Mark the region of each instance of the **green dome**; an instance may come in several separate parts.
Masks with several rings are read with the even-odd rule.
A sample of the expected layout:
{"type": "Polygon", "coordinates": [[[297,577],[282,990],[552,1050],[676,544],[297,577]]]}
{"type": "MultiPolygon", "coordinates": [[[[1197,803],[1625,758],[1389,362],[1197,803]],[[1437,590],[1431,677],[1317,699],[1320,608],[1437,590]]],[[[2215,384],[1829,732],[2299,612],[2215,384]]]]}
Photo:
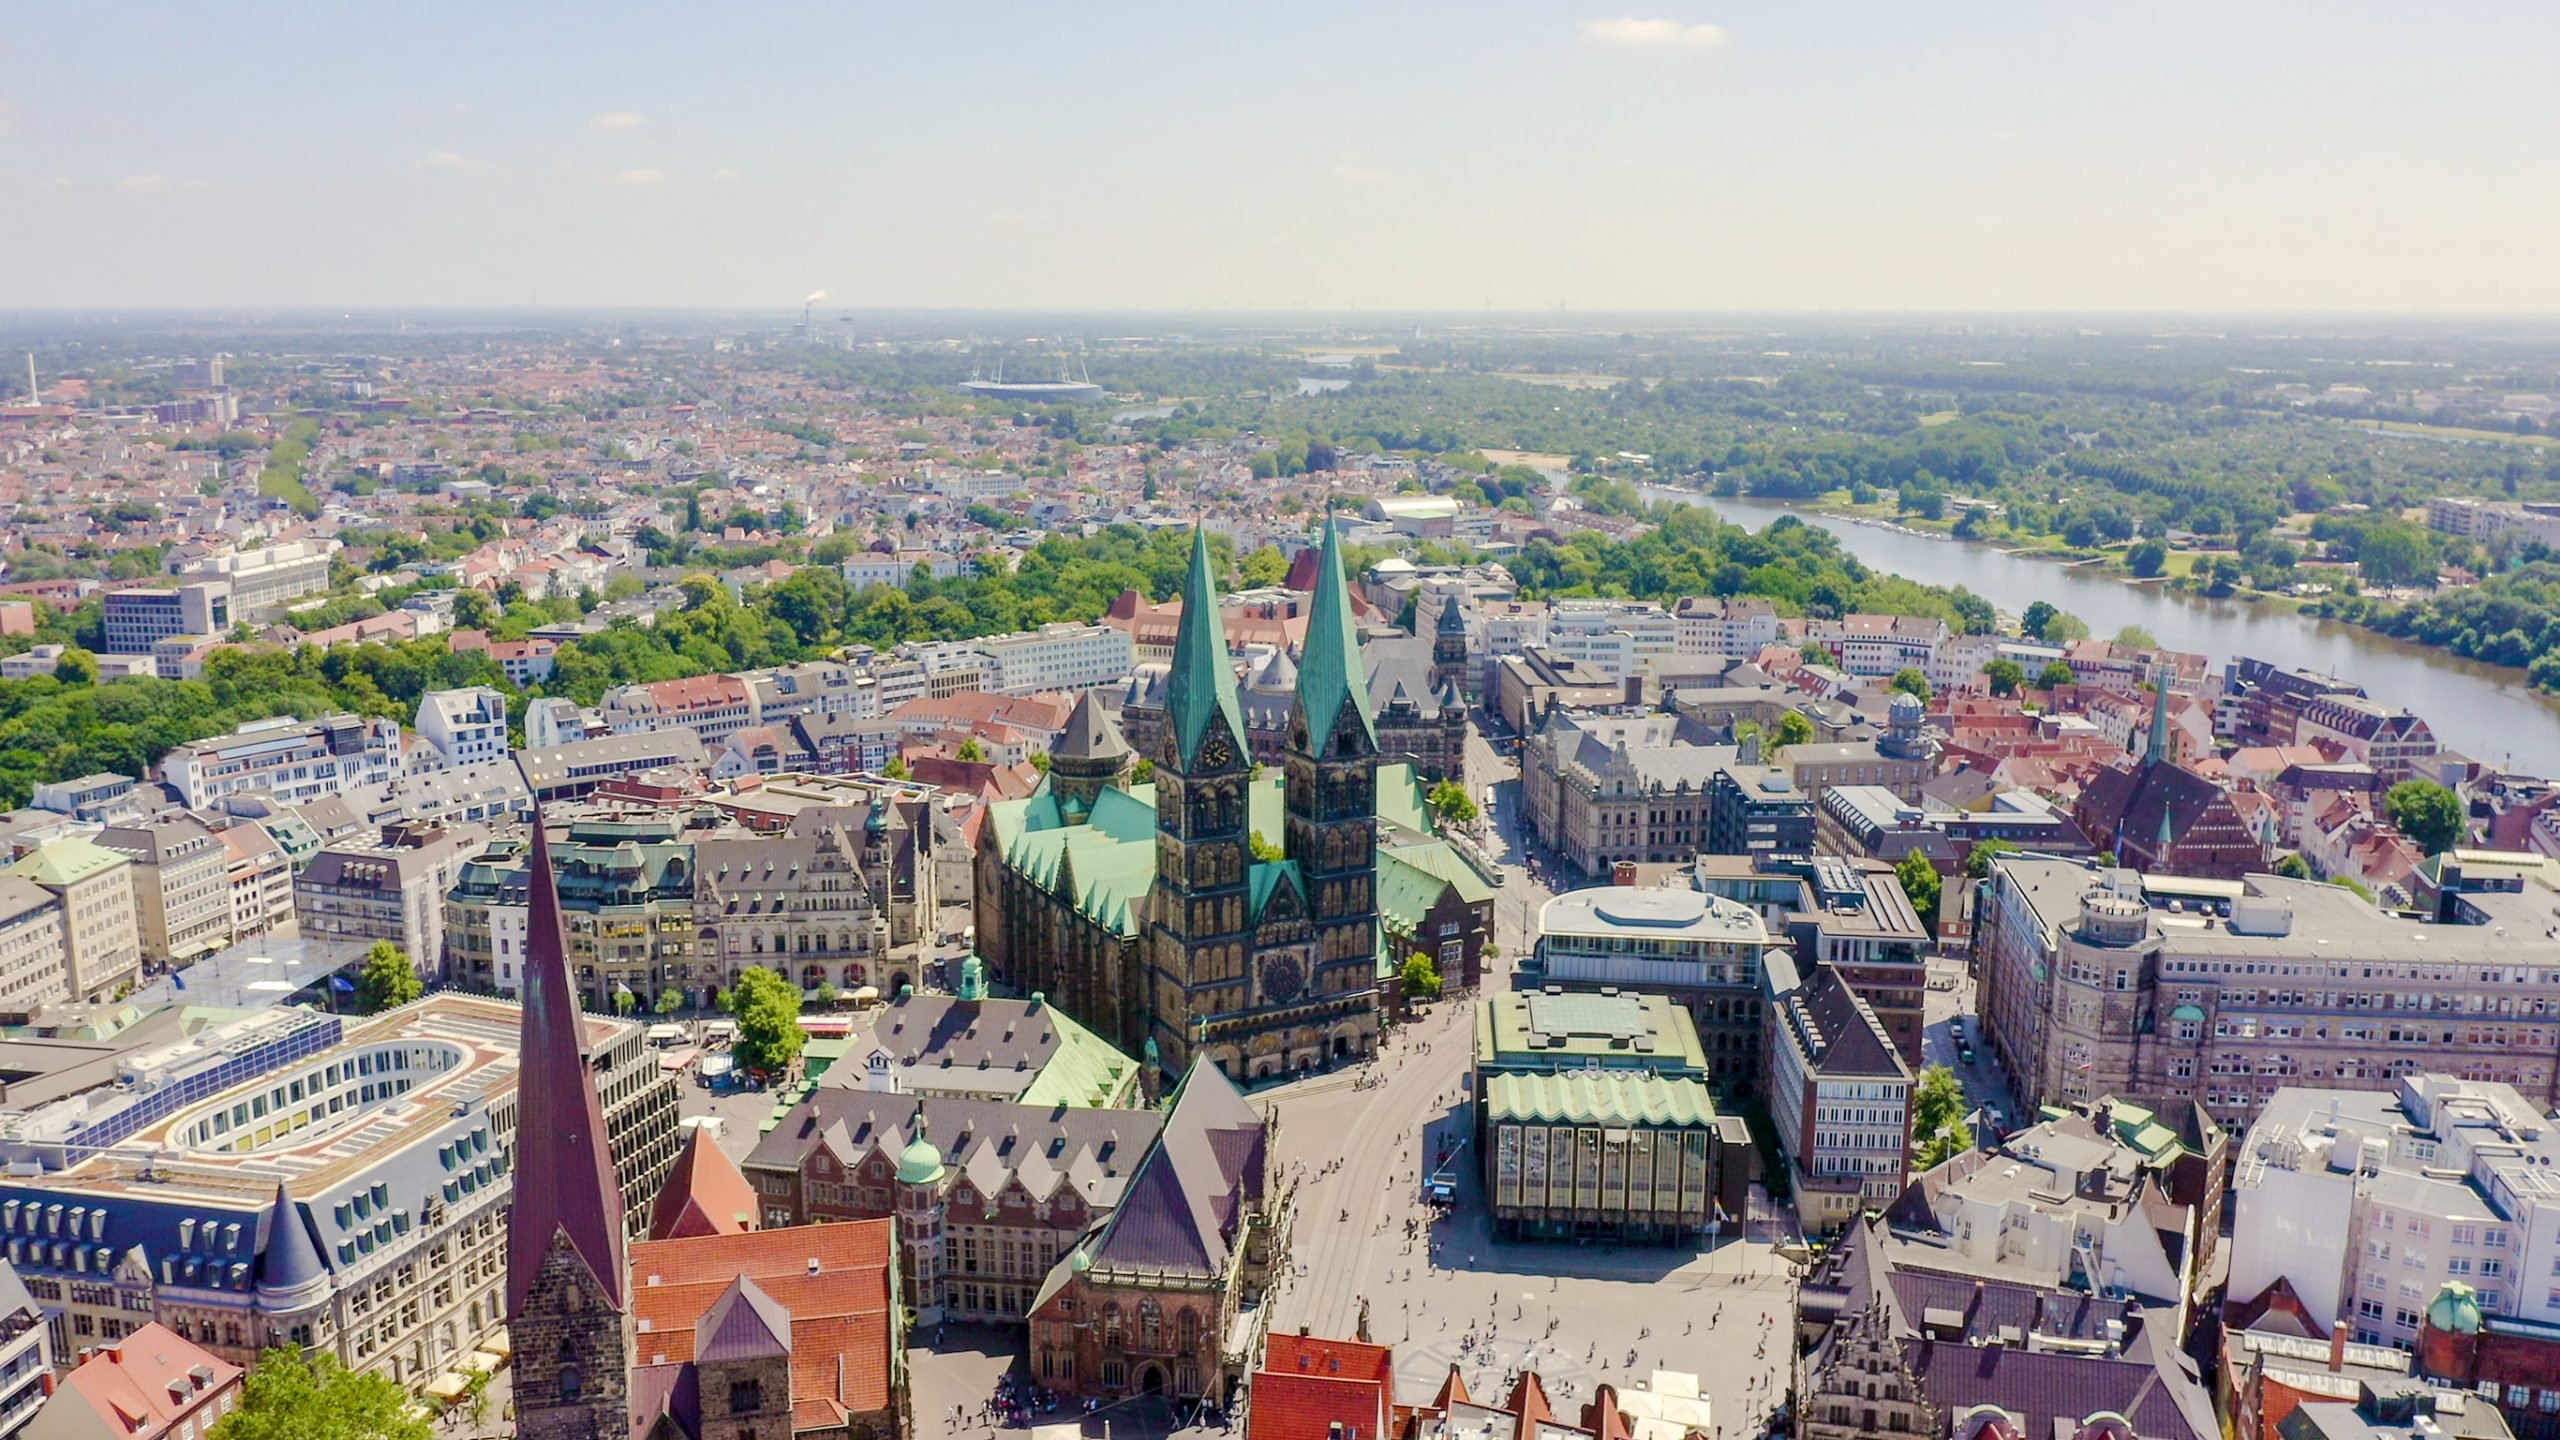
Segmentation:
{"type": "Polygon", "coordinates": [[[909,1185],[924,1185],[939,1181],[945,1172],[942,1154],[934,1144],[920,1134],[902,1152],[896,1168],[896,1178],[899,1183],[909,1185]]]}
{"type": "Polygon", "coordinates": [[[2482,1311],[2474,1287],[2458,1281],[2448,1281],[2427,1307],[2426,1324],[2446,1333],[2469,1335],[2479,1333],[2482,1323],[2482,1311]]]}

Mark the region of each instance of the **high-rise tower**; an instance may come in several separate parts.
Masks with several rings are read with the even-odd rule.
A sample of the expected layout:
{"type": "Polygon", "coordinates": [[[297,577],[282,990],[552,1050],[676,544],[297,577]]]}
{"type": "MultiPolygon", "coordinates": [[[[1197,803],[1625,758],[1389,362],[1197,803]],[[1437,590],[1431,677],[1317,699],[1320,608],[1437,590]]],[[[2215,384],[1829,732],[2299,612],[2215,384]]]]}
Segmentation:
{"type": "Polygon", "coordinates": [[[534,820],[516,1123],[512,1147],[513,1193],[507,1231],[507,1314],[515,1362],[515,1401],[521,1440],[623,1440],[628,1435],[630,1370],[634,1347],[624,1234],[625,1209],[569,969],[547,835],[538,814],[534,820]]]}
{"type": "Polygon", "coordinates": [[[1196,530],[1165,694],[1165,721],[1155,756],[1157,858],[1146,965],[1137,980],[1144,994],[1122,997],[1119,1042],[1133,1052],[1152,1039],[1174,1074],[1187,1067],[1197,1037],[1197,1018],[1239,1006],[1249,938],[1247,788],[1251,767],[1235,676],[1212,578],[1205,530],[1196,530]]]}
{"type": "Polygon", "coordinates": [[[1298,678],[1297,702],[1284,752],[1286,852],[1304,880],[1312,912],[1315,942],[1307,989],[1314,998],[1370,989],[1375,977],[1376,777],[1378,742],[1361,651],[1342,565],[1338,531],[1328,514],[1298,678]]]}

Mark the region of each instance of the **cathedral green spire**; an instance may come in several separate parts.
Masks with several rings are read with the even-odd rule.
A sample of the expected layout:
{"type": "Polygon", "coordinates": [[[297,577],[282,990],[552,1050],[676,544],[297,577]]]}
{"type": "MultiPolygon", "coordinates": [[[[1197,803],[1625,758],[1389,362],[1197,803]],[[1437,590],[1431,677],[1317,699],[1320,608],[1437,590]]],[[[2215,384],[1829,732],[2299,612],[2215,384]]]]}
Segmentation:
{"type": "Polygon", "coordinates": [[[1376,748],[1375,724],[1370,712],[1366,678],[1341,560],[1338,530],[1328,511],[1321,543],[1322,548],[1298,679],[1298,695],[1308,732],[1307,752],[1318,758],[1328,758],[1346,706],[1356,719],[1358,729],[1372,751],[1376,748]]]}
{"type": "Polygon", "coordinates": [[[1196,527],[1191,561],[1182,589],[1182,608],[1167,682],[1165,706],[1169,733],[1175,738],[1181,767],[1192,766],[1213,714],[1225,716],[1232,746],[1243,747],[1246,739],[1233,668],[1211,574],[1206,529],[1196,527]]]}

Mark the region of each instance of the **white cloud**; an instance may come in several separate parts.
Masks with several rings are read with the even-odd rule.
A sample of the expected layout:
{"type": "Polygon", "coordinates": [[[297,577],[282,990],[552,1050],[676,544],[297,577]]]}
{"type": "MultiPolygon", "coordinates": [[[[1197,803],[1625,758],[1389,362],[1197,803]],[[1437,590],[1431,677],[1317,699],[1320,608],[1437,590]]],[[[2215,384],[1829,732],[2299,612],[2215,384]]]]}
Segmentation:
{"type": "Polygon", "coordinates": [[[1372,183],[1390,179],[1389,172],[1366,165],[1358,152],[1346,152],[1332,171],[1336,178],[1357,183],[1372,183]]]}
{"type": "Polygon", "coordinates": [[[592,119],[592,127],[599,130],[625,130],[638,128],[646,123],[646,116],[638,112],[617,111],[600,113],[592,119]]]}
{"type": "Polygon", "coordinates": [[[651,167],[620,170],[613,178],[620,183],[634,185],[652,185],[664,182],[668,174],[662,169],[651,167]]]}
{"type": "Polygon", "coordinates": [[[117,188],[124,193],[136,195],[160,195],[211,189],[211,182],[200,178],[174,178],[157,174],[143,174],[124,177],[117,184],[117,188]]]}
{"type": "Polygon", "coordinates": [[[1716,25],[1701,22],[1690,23],[1664,18],[1622,18],[1585,20],[1580,27],[1582,38],[1589,42],[1613,46],[1703,49],[1719,46],[1726,38],[1726,32],[1716,25]]]}
{"type": "Polygon", "coordinates": [[[723,184],[734,183],[741,178],[739,170],[729,167],[723,167],[714,171],[711,178],[714,182],[723,184]]]}
{"type": "Polygon", "coordinates": [[[450,150],[440,150],[432,153],[422,162],[427,168],[460,172],[479,171],[490,168],[488,162],[450,150]]]}
{"type": "Polygon", "coordinates": [[[0,99],[0,138],[6,138],[14,133],[19,112],[16,103],[0,99]]]}

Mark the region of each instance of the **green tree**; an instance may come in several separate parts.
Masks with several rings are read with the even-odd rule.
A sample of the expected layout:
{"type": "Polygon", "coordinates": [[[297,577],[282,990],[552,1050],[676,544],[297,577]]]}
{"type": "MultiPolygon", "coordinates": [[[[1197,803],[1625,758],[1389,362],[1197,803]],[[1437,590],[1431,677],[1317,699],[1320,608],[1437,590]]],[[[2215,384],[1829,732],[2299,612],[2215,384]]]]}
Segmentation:
{"type": "Polygon", "coordinates": [[[1815,736],[1811,720],[1800,711],[1790,710],[1781,716],[1770,744],[1770,752],[1782,751],[1790,746],[1811,742],[1815,736]]]}
{"type": "Polygon", "coordinates": [[[661,1016],[671,1016],[683,1008],[686,1000],[685,992],[680,987],[670,986],[660,991],[654,1004],[655,1013],[661,1016]]]}
{"type": "Polygon", "coordinates": [[[2076,678],[2068,665],[2058,659],[2047,663],[2038,674],[2034,687],[2043,690],[2050,690],[2075,684],[2076,678]]]}
{"type": "Polygon", "coordinates": [[[1263,588],[1280,584],[1287,574],[1288,564],[1276,547],[1266,544],[1245,555],[1239,564],[1239,577],[1243,588],[1263,588]]]}
{"type": "Polygon", "coordinates": [[[903,757],[892,755],[883,767],[882,773],[885,778],[895,781],[902,781],[910,778],[910,770],[903,757]]]}
{"type": "Polygon", "coordinates": [[[2035,638],[2044,638],[2045,628],[2061,613],[2057,607],[2046,601],[2039,600],[2032,603],[2021,615],[2021,626],[2023,634],[2035,638]]]}
{"type": "Polygon", "coordinates": [[[367,1014],[377,1013],[418,999],[424,990],[410,957],[390,940],[378,940],[371,945],[361,963],[356,980],[356,992],[359,1006],[367,1014]]]}
{"type": "Polygon", "coordinates": [[[2020,849],[2015,842],[1999,838],[1992,838],[1977,842],[1967,854],[1966,871],[1969,878],[1980,880],[1987,876],[1990,865],[2002,854],[2015,853],[2020,849]]]}
{"type": "Polygon", "coordinates": [[[612,994],[612,1001],[615,1012],[619,1015],[628,1016],[634,1013],[638,1007],[638,998],[635,992],[626,984],[617,983],[612,994]]]}
{"type": "Polygon", "coordinates": [[[2405,522],[2389,521],[2368,528],[2356,545],[2358,571],[2368,584],[2396,586],[2433,581],[2437,569],[2434,548],[2427,532],[2405,522]]]}
{"type": "Polygon", "coordinates": [[[984,747],[976,737],[972,736],[961,744],[955,753],[955,759],[965,763],[983,762],[986,758],[984,747]]]}
{"type": "Polygon", "coordinates": [[[1038,773],[1045,775],[1049,773],[1053,764],[1053,759],[1048,751],[1035,752],[1030,756],[1029,763],[1038,773]]]}
{"type": "Polygon", "coordinates": [[[2297,853],[2287,853],[2276,862],[2275,873],[2286,878],[2308,880],[2316,878],[2310,866],[2303,856],[2297,853]]]}
{"type": "Polygon", "coordinates": [[[75,646],[66,648],[59,657],[53,674],[56,681],[64,685],[90,685],[96,683],[100,672],[96,656],[89,650],[75,646]]]}
{"type": "Polygon", "coordinates": [[[1249,835],[1249,851],[1253,860],[1264,863],[1278,862],[1286,858],[1281,847],[1269,839],[1258,829],[1249,835]]]}
{"type": "Polygon", "coordinates": [[[465,588],[457,593],[455,601],[454,624],[456,628],[486,630],[498,620],[498,610],[487,594],[476,589],[465,588]]]}
{"type": "Polygon", "coordinates": [[[2156,649],[2160,646],[2157,637],[2143,627],[2129,624],[2119,629],[2113,638],[2112,644],[2119,647],[2147,649],[2156,649]]]}
{"type": "Polygon", "coordinates": [[[1933,691],[1923,672],[1915,667],[1903,667],[1894,674],[1888,685],[1889,689],[1913,695],[1925,703],[1932,698],[1933,691]]]}
{"type": "Polygon", "coordinates": [[[2060,612],[2047,622],[2041,634],[2048,643],[2059,644],[2089,637],[2090,631],[2085,621],[2067,612],[2060,612]]]}
{"type": "Polygon", "coordinates": [[[1923,852],[1914,849],[1896,866],[1895,874],[1917,913],[1924,927],[1934,929],[1943,882],[1934,866],[1923,852]]]}
{"type": "Polygon", "coordinates": [[[411,1410],[409,1398],[400,1386],[381,1374],[348,1372],[332,1351],[320,1350],[307,1358],[299,1348],[286,1346],[263,1351],[247,1374],[238,1407],[211,1426],[207,1440],[433,1440],[433,1426],[411,1410]]]}
{"type": "Polygon", "coordinates": [[[739,1065],[771,1074],[785,1072],[801,1052],[805,1037],[798,1024],[802,1006],[802,992],[778,972],[757,965],[743,971],[735,988],[732,1013],[739,1027],[733,1052],[739,1065]]]}
{"type": "Polygon", "coordinates": [[[2131,573],[2140,578],[2155,578],[2164,572],[2168,556],[2167,548],[2161,541],[2145,539],[2131,546],[2127,552],[2126,562],[2131,573]]]}
{"type": "Polygon", "coordinates": [[[1408,957],[1399,970],[1399,978],[1403,997],[1409,1002],[1436,999],[1441,993],[1443,981],[1430,954],[1417,951],[1408,957]]]}
{"type": "Polygon", "coordinates": [[[2026,676],[2023,667],[2016,662],[2004,658],[1994,660],[1984,667],[1984,673],[1991,693],[1996,696],[2012,696],[2017,694],[2024,684],[2026,676]]]}
{"type": "Polygon", "coordinates": [[[1799,655],[1803,663],[1828,666],[1834,663],[1834,657],[1829,650],[1816,642],[1808,640],[1800,646],[1799,655]]]}
{"type": "Polygon", "coordinates": [[[1152,782],[1155,770],[1154,762],[1151,757],[1140,756],[1131,767],[1129,784],[1134,785],[1144,785],[1152,782]]]}
{"type": "Polygon", "coordinates": [[[2414,779],[2392,786],[2384,796],[2385,811],[2392,824],[2429,855],[2439,854],[2461,842],[2467,829],[2461,802],[2451,790],[2434,782],[2414,779]]]}
{"type": "Polygon", "coordinates": [[[1463,785],[1454,780],[1443,779],[1428,792],[1427,801],[1437,819],[1444,825],[1472,823],[1477,817],[1477,808],[1463,785]]]}
{"type": "Polygon", "coordinates": [[[1914,1150],[1913,1165],[1918,1170],[1932,1169],[1971,1147],[1971,1137],[1963,1123],[1966,1104],[1960,1081],[1947,1066],[1933,1064],[1922,1071],[1911,1093],[1911,1130],[1914,1150]]]}

